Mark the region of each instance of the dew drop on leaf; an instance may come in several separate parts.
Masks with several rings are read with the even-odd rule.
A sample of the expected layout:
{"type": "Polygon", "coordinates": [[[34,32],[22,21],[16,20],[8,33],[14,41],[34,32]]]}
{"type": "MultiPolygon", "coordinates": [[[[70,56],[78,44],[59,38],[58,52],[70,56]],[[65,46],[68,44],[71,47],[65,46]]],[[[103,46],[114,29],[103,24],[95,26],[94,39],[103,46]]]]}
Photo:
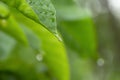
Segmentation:
{"type": "Polygon", "coordinates": [[[97,61],[97,65],[101,67],[105,64],[105,62],[103,58],[99,58],[97,61]]]}
{"type": "Polygon", "coordinates": [[[36,57],[37,61],[42,61],[43,59],[43,57],[45,53],[44,51],[39,51],[41,52],[37,54],[36,57]]]}
{"type": "Polygon", "coordinates": [[[55,34],[55,37],[61,42],[62,42],[62,38],[57,34],[55,34]]]}
{"type": "Polygon", "coordinates": [[[37,54],[36,57],[37,61],[42,61],[43,59],[43,55],[41,54],[37,54]]]}

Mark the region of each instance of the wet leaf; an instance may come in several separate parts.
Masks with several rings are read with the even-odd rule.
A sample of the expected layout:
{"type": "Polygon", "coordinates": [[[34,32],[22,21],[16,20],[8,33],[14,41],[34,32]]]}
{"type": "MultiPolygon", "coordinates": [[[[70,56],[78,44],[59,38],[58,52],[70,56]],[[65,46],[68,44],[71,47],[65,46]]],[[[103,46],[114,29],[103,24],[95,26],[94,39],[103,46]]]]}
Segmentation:
{"type": "Polygon", "coordinates": [[[11,0],[13,1],[5,0],[1,0],[11,6],[16,8],[22,13],[26,16],[41,24],[51,32],[55,34],[57,34],[56,25],[56,14],[55,9],[50,0],[26,0],[28,1],[24,0],[11,0]]]}
{"type": "Polygon", "coordinates": [[[27,0],[28,4],[30,5],[33,10],[37,15],[40,23],[42,23],[42,25],[44,25],[47,29],[56,34],[57,33],[56,30],[56,14],[55,9],[50,0],[27,0]]]}

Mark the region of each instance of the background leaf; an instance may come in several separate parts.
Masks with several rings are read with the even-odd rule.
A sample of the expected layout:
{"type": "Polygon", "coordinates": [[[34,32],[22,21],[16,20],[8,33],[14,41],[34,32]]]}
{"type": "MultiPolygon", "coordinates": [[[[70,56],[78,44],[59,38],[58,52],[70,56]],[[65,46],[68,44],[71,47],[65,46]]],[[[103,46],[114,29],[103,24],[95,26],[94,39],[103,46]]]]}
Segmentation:
{"type": "Polygon", "coordinates": [[[8,19],[1,19],[0,21],[1,25],[0,26],[0,30],[1,30],[7,33],[7,34],[12,36],[13,37],[19,42],[25,45],[29,44],[28,43],[27,39],[23,31],[17,23],[11,15],[8,19]],[[3,24],[3,25],[2,26],[2,24],[3,24]]]}
{"type": "Polygon", "coordinates": [[[0,31],[0,59],[1,61],[7,58],[10,54],[14,48],[16,43],[16,41],[6,34],[4,32],[0,31]]]}
{"type": "Polygon", "coordinates": [[[58,25],[58,29],[62,35],[64,41],[67,47],[68,47],[72,50],[76,51],[80,56],[85,57],[91,57],[95,59],[97,58],[96,49],[96,37],[95,33],[96,33],[94,29],[95,28],[93,22],[91,18],[91,15],[89,11],[83,8],[78,7],[75,3],[75,2],[71,0],[67,0],[63,1],[65,0],[60,1],[56,0],[52,0],[54,4],[57,11],[57,17],[58,25]],[[64,4],[64,5],[62,4],[63,2],[64,4]],[[68,2],[70,3],[67,3],[68,2]]]}
{"type": "Polygon", "coordinates": [[[88,18],[84,18],[86,19],[82,19],[74,21],[61,21],[59,27],[59,29],[62,35],[63,35],[63,39],[67,46],[68,47],[73,50],[77,52],[80,56],[84,56],[84,57],[88,56],[86,57],[91,57],[95,58],[96,56],[96,50],[95,37],[94,33],[95,33],[93,25],[90,19],[88,18]]]}
{"type": "Polygon", "coordinates": [[[0,1],[0,30],[1,30],[5,32],[9,35],[10,35],[16,39],[18,41],[23,44],[27,45],[28,43],[25,35],[24,34],[23,30],[21,29],[15,20],[15,18],[11,15],[9,14],[11,14],[7,5],[6,5],[0,1]]]}

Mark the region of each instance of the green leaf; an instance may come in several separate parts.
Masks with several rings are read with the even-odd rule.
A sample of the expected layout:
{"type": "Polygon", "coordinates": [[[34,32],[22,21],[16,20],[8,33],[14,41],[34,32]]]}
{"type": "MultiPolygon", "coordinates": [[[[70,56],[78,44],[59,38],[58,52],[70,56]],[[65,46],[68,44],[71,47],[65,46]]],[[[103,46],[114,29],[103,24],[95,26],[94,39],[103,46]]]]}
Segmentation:
{"type": "Polygon", "coordinates": [[[57,34],[56,25],[56,14],[55,9],[50,0],[26,0],[28,1],[24,0],[11,0],[13,1],[5,0],[1,0],[11,6],[16,8],[22,13],[26,16],[41,24],[51,32],[55,34],[57,34]]]}
{"type": "MultiPolygon", "coordinates": [[[[50,76],[46,76],[47,70],[45,64],[44,64],[41,62],[39,62],[37,61],[35,52],[32,48],[28,46],[24,46],[17,43],[17,44],[13,50],[12,49],[12,53],[11,51],[8,56],[3,60],[1,61],[0,59],[0,80],[7,80],[11,79],[20,80],[18,79],[23,80],[42,80],[40,79],[45,80],[50,80],[48,79],[49,77],[50,76]]],[[[10,44],[7,45],[10,46],[10,44]]]]}
{"type": "Polygon", "coordinates": [[[39,19],[39,22],[47,28],[47,29],[56,34],[57,33],[56,28],[56,14],[55,9],[50,0],[27,0],[28,4],[30,5],[33,10],[37,15],[39,19]]]}
{"type": "Polygon", "coordinates": [[[40,40],[41,40],[42,46],[41,45],[42,49],[42,50],[44,53],[43,60],[46,64],[49,70],[50,70],[49,74],[51,74],[53,76],[52,79],[54,78],[58,80],[69,80],[70,77],[69,68],[67,56],[64,48],[63,43],[59,42],[59,41],[54,35],[49,32],[44,28],[42,26],[35,23],[21,15],[21,17],[19,14],[18,20],[20,20],[19,22],[24,24],[32,30],[38,35],[40,40]],[[35,27],[32,26],[37,26],[35,27]],[[20,19],[21,18],[23,19],[20,19]]]}
{"type": "Polygon", "coordinates": [[[59,27],[59,29],[63,37],[63,39],[67,46],[68,47],[77,52],[80,56],[89,57],[97,58],[96,49],[96,43],[95,32],[93,24],[90,18],[86,18],[84,19],[77,20],[75,21],[61,21],[59,27]]]}
{"type": "Polygon", "coordinates": [[[64,1],[65,0],[60,1],[56,0],[53,0],[55,7],[57,11],[57,17],[58,25],[58,29],[62,35],[64,41],[67,47],[71,49],[72,50],[73,50],[81,56],[84,57],[92,57],[96,59],[97,56],[96,51],[96,38],[93,21],[92,21],[90,12],[87,10],[83,8],[79,7],[71,0],[64,1]],[[70,4],[66,2],[70,1],[68,2],[70,2],[70,4]],[[64,4],[64,5],[62,4],[63,2],[64,4]]]}
{"type": "Polygon", "coordinates": [[[40,38],[42,42],[43,46],[43,50],[45,53],[44,60],[51,72],[51,75],[52,73],[55,77],[55,79],[62,80],[69,80],[70,75],[69,71],[69,67],[67,57],[63,44],[56,39],[58,38],[56,38],[51,34],[42,28],[39,27],[41,26],[37,26],[37,27],[33,29],[38,35],[40,38]]]}
{"type": "Polygon", "coordinates": [[[46,75],[48,70],[45,64],[41,62],[39,62],[36,58],[37,52],[36,54],[36,49],[37,49],[41,50],[39,46],[40,44],[41,46],[40,41],[40,39],[38,38],[36,34],[35,34],[30,30],[26,27],[25,27],[22,25],[21,25],[24,30],[26,35],[29,40],[28,43],[29,41],[30,46],[26,46],[19,43],[10,36],[7,35],[1,31],[0,32],[0,80],[8,80],[12,78],[12,79],[19,80],[17,79],[26,80],[41,80],[39,79],[45,80],[49,80],[50,76],[48,76],[46,75]]]}
{"type": "Polygon", "coordinates": [[[29,43],[30,47],[36,51],[37,52],[39,52],[41,49],[41,45],[39,44],[41,44],[40,40],[36,34],[31,30],[28,28],[23,24],[21,24],[21,27],[24,31],[29,43]]]}

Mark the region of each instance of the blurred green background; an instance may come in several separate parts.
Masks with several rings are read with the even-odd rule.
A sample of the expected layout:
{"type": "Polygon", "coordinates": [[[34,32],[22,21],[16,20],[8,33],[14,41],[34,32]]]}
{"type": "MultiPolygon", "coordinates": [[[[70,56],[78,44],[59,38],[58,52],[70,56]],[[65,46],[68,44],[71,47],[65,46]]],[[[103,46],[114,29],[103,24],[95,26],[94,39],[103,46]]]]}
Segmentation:
{"type": "Polygon", "coordinates": [[[120,62],[119,64],[120,58],[120,22],[119,24],[120,18],[120,0],[50,0],[11,0],[1,0],[0,3],[0,80],[120,80],[120,62]]]}

